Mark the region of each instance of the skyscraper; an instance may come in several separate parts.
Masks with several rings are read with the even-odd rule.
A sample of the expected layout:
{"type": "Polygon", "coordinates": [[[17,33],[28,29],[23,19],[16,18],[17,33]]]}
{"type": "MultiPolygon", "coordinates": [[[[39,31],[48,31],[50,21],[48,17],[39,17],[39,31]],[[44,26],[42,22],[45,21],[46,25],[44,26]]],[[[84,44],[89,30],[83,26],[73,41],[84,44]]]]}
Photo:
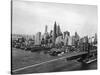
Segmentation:
{"type": "Polygon", "coordinates": [[[57,27],[56,20],[54,24],[53,36],[52,41],[54,45],[57,35],[56,33],[57,29],[56,31],[57,27]]]}
{"type": "Polygon", "coordinates": [[[56,27],[56,34],[58,38],[59,33],[59,29],[57,24],[56,27]]]}
{"type": "Polygon", "coordinates": [[[94,38],[95,36],[94,43],[97,44],[97,33],[95,33],[95,34],[94,38]]]}
{"type": "Polygon", "coordinates": [[[62,34],[61,31],[60,27],[61,26],[57,25],[56,30],[57,37],[61,35],[62,34]]]}
{"type": "Polygon", "coordinates": [[[75,40],[78,41],[80,37],[79,36],[77,32],[75,32],[75,40]]]}
{"type": "Polygon", "coordinates": [[[48,26],[46,24],[45,28],[44,39],[45,40],[47,40],[49,38],[49,34],[47,30],[48,26]]]}
{"type": "Polygon", "coordinates": [[[70,32],[69,31],[65,31],[63,34],[63,38],[65,38],[65,36],[70,36],[70,32]]]}

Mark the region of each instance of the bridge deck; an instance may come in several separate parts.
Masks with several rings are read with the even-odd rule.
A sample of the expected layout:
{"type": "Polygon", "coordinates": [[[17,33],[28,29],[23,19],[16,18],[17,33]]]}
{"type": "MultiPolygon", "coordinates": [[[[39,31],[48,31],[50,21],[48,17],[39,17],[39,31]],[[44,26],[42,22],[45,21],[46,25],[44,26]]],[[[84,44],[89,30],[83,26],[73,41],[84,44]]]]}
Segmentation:
{"type": "MultiPolygon", "coordinates": [[[[85,51],[83,52],[77,52],[67,53],[66,55],[66,52],[63,56],[59,56],[59,58],[47,61],[36,64],[28,66],[14,70],[12,70],[13,73],[16,72],[26,69],[33,67],[35,67],[43,64],[48,63],[59,60],[66,58],[69,58],[81,55],[89,53],[85,51]]],[[[91,50],[93,51],[89,51],[92,52],[96,52],[96,50],[91,50]]]]}

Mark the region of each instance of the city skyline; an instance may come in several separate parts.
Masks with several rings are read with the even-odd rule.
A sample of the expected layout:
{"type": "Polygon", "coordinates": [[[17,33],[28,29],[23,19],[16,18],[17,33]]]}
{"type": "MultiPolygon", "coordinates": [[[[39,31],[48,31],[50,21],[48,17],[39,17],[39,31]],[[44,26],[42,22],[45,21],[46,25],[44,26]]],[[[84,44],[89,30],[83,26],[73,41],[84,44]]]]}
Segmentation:
{"type": "Polygon", "coordinates": [[[52,3],[39,2],[23,1],[15,1],[17,0],[13,1],[13,7],[12,16],[13,14],[12,19],[13,17],[12,24],[12,33],[25,34],[34,34],[34,36],[37,32],[41,32],[43,35],[45,32],[45,27],[47,24],[48,28],[48,32],[50,32],[50,30],[53,30],[54,22],[56,21],[57,23],[60,27],[62,32],[67,31],[68,31],[72,34],[70,35],[74,35],[76,31],[80,36],[90,35],[89,36],[96,34],[94,33],[97,33],[97,6],[93,5],[80,5],[72,4],[52,3]]]}

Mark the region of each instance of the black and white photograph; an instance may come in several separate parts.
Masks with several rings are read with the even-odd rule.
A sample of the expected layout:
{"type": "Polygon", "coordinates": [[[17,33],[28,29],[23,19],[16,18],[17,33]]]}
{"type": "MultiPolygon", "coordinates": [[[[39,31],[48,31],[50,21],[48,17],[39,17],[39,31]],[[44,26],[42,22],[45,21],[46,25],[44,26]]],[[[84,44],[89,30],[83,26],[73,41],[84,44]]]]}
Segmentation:
{"type": "Polygon", "coordinates": [[[98,14],[97,16],[98,6],[96,5],[79,4],[63,3],[49,2],[45,2],[22,0],[11,0],[11,74],[27,74],[42,73],[61,72],[77,71],[96,70],[98,69],[97,61],[98,47],[98,37],[97,39],[98,33],[98,14]]]}

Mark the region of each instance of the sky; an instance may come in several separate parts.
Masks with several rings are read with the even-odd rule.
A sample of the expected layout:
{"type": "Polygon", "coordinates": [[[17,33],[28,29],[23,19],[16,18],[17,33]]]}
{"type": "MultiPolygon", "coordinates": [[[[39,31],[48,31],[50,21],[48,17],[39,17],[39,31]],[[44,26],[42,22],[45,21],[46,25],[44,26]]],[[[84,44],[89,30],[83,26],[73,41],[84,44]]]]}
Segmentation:
{"type": "Polygon", "coordinates": [[[41,32],[43,34],[45,31],[45,25],[49,26],[48,27],[48,32],[53,29],[54,24],[55,20],[58,25],[59,23],[62,32],[67,31],[69,31],[71,35],[75,35],[74,34],[76,31],[80,36],[84,36],[86,35],[91,36],[95,34],[96,33],[97,33],[98,22],[97,11],[97,6],[95,5],[81,5],[77,4],[57,3],[41,2],[29,1],[21,1],[13,0],[12,7],[12,33],[19,34],[26,34],[33,35],[37,33],[37,32],[41,32]]]}

